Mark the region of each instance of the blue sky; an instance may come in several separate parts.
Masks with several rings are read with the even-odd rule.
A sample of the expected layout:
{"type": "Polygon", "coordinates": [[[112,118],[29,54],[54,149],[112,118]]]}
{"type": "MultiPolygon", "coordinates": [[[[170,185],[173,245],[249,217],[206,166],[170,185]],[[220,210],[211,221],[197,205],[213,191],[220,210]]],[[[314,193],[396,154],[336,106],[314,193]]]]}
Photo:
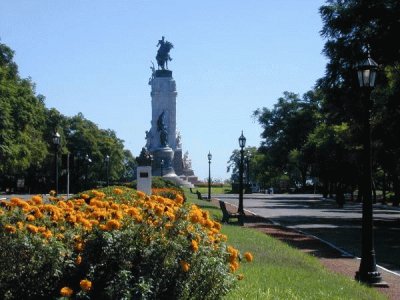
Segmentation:
{"type": "Polygon", "coordinates": [[[260,146],[261,126],[251,118],[253,111],[261,107],[271,108],[284,91],[288,91],[303,94],[314,86],[316,80],[324,75],[327,60],[321,53],[324,43],[319,33],[323,25],[318,10],[325,2],[321,0],[263,0],[231,1],[135,0],[96,1],[74,0],[43,1],[0,0],[0,40],[16,51],[15,58],[22,77],[30,76],[36,84],[36,92],[46,96],[46,107],[54,107],[67,117],[82,112],[84,116],[101,127],[115,130],[118,136],[125,141],[125,147],[137,156],[145,143],[145,131],[150,128],[151,114],[150,87],[147,83],[151,73],[151,61],[155,62],[156,44],[163,34],[175,47],[170,54],[173,60],[169,65],[177,84],[177,126],[181,132],[184,151],[188,151],[195,172],[201,180],[208,176],[207,154],[209,149],[213,155],[212,165],[212,177],[224,179],[230,176],[226,171],[227,162],[233,150],[238,148],[238,138],[243,130],[249,146],[260,146]]]}

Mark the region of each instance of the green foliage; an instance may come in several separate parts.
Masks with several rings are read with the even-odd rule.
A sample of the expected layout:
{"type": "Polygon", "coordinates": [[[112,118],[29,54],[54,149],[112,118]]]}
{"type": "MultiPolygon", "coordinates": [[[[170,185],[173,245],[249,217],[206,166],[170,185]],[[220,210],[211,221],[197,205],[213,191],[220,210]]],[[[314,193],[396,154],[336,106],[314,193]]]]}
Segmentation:
{"type": "Polygon", "coordinates": [[[13,51],[5,45],[0,43],[0,109],[1,113],[0,122],[0,174],[7,174],[7,176],[11,176],[25,172],[32,166],[39,167],[43,162],[47,153],[47,146],[44,140],[43,135],[45,116],[45,108],[41,97],[34,94],[34,84],[28,79],[21,79],[18,74],[18,69],[16,65],[13,61],[13,51]]]}
{"type": "Polygon", "coordinates": [[[310,133],[314,130],[320,120],[319,109],[319,104],[320,100],[317,92],[311,91],[303,95],[302,100],[295,93],[284,92],[284,96],[279,99],[272,110],[267,108],[257,109],[253,114],[263,128],[262,137],[264,138],[259,152],[265,157],[258,160],[262,165],[264,169],[258,171],[265,173],[259,176],[262,182],[271,184],[280,182],[280,177],[284,174],[288,174],[293,186],[306,186],[306,180],[310,174],[311,169],[312,159],[304,146],[310,133]]]}
{"type": "MultiPolygon", "coordinates": [[[[30,79],[23,79],[19,77],[17,65],[13,61],[14,52],[7,46],[0,42],[0,184],[0,189],[6,188],[15,188],[17,179],[22,178],[30,192],[45,193],[55,188],[54,179],[54,146],[52,142],[52,135],[57,131],[61,134],[61,145],[60,154],[70,153],[71,179],[71,189],[75,191],[96,186],[98,181],[105,182],[107,173],[105,159],[106,155],[110,156],[109,167],[109,181],[130,181],[134,179],[135,160],[130,151],[124,149],[123,141],[117,137],[114,131],[101,129],[94,123],[84,118],[82,114],[67,118],[54,108],[47,109],[44,103],[44,96],[35,94],[35,88],[30,79]],[[85,160],[86,154],[91,160],[90,164],[85,160]]],[[[66,177],[65,172],[61,172],[59,188],[66,186],[66,177]]],[[[66,165],[61,165],[61,159],[59,163],[60,170],[66,169],[66,165]]]]}
{"type": "Polygon", "coordinates": [[[61,243],[54,241],[49,244],[44,243],[40,236],[21,233],[16,233],[11,235],[4,230],[7,219],[1,218],[0,243],[0,251],[4,254],[0,258],[0,265],[2,269],[0,273],[0,294],[2,299],[33,299],[46,298],[49,294],[57,295],[59,290],[59,283],[62,277],[62,272],[66,266],[66,262],[64,256],[65,252],[65,248],[61,243]]]}
{"type": "Polygon", "coordinates": [[[8,202],[2,200],[0,208],[0,249],[5,255],[0,256],[0,265],[2,269],[0,276],[0,299],[54,299],[60,296],[68,288],[76,299],[219,299],[229,291],[236,281],[236,277],[230,270],[233,262],[238,263],[238,251],[226,244],[226,237],[219,233],[220,224],[209,219],[208,214],[191,205],[183,204],[182,197],[172,200],[157,196],[149,197],[134,190],[122,187],[108,187],[101,190],[91,190],[67,201],[53,198],[48,198],[55,204],[44,204],[38,195],[27,201],[15,198],[8,202]]]}

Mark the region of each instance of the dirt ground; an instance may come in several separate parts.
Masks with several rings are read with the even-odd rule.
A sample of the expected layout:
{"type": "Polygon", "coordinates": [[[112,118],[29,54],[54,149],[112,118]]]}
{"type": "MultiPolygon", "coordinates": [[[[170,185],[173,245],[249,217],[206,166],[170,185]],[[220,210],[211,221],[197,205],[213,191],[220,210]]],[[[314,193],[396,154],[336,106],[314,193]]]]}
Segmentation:
{"type": "MultiPolygon", "coordinates": [[[[266,219],[261,217],[249,214],[246,214],[245,227],[253,228],[280,240],[300,250],[316,257],[317,257],[326,268],[334,272],[342,274],[351,278],[354,278],[356,272],[359,268],[360,260],[356,258],[343,256],[341,252],[318,239],[304,234],[300,232],[281,226],[273,224],[266,219]]],[[[383,279],[390,287],[374,287],[379,291],[386,295],[390,299],[396,300],[400,298],[400,276],[395,275],[382,269],[377,270],[380,272],[383,279]]],[[[228,211],[236,212],[237,208],[226,203],[228,211]]],[[[219,206],[218,201],[213,199],[212,202],[217,206],[219,206]]]]}

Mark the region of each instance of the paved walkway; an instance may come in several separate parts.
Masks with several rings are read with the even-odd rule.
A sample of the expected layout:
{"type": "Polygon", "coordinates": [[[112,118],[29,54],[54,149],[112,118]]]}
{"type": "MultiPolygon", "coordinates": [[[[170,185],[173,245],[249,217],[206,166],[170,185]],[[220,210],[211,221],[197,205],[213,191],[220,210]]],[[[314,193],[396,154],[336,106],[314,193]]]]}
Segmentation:
{"type": "MultiPolygon", "coordinates": [[[[244,205],[247,217],[246,226],[262,231],[320,259],[321,263],[331,270],[353,278],[361,262],[347,251],[343,251],[343,245],[337,247],[331,243],[343,239],[349,244],[359,242],[349,237],[349,232],[358,236],[360,224],[356,225],[352,223],[361,217],[359,204],[347,204],[344,209],[337,209],[335,202],[313,195],[270,195],[254,194],[245,196],[244,205]],[[319,233],[324,233],[323,241],[313,233],[319,233]]],[[[384,269],[378,268],[384,280],[389,284],[389,288],[378,288],[391,299],[400,299],[400,275],[384,269]]],[[[386,225],[400,220],[400,210],[382,207],[373,209],[377,210],[375,217],[386,225]]],[[[237,195],[217,195],[220,199],[233,205],[227,205],[232,212],[237,210],[237,195]]],[[[393,246],[398,245],[398,239],[391,240],[393,246]]],[[[394,263],[389,266],[395,267],[394,263]]]]}

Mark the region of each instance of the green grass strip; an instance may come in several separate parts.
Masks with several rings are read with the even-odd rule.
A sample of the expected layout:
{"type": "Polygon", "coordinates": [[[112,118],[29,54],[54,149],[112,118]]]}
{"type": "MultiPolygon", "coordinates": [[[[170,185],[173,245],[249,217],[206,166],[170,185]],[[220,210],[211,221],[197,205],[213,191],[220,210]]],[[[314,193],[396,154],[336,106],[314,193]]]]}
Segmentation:
{"type": "MultiPolygon", "coordinates": [[[[238,286],[225,297],[230,300],[239,299],[280,299],[284,300],[293,299],[341,299],[369,299],[373,300],[380,299],[387,299],[385,296],[373,289],[358,283],[352,279],[329,271],[315,258],[289,246],[282,242],[256,230],[233,225],[223,225],[222,232],[228,236],[228,243],[239,249],[243,253],[249,250],[253,255],[255,260],[251,263],[242,263],[237,273],[244,275],[244,279],[238,282],[238,286]]],[[[215,219],[221,220],[221,214],[220,209],[214,206],[210,202],[195,199],[196,196],[187,191],[188,201],[208,210],[215,219]]]]}

